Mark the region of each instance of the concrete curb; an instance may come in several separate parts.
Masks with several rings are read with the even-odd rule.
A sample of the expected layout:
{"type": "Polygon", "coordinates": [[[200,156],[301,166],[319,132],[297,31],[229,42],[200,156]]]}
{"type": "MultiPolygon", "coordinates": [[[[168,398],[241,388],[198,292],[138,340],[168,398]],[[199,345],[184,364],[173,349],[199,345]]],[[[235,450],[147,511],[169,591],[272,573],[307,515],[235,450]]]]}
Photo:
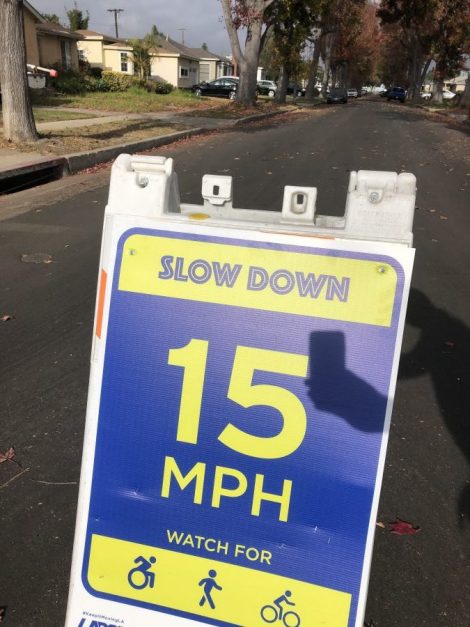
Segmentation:
{"type": "Polygon", "coordinates": [[[110,146],[109,148],[99,149],[86,152],[65,155],[68,173],[72,174],[96,165],[107,162],[112,160],[122,153],[131,153],[148,150],[172,143],[179,140],[188,138],[208,132],[208,129],[200,128],[185,130],[161,136],[153,137],[147,139],[110,146]]]}

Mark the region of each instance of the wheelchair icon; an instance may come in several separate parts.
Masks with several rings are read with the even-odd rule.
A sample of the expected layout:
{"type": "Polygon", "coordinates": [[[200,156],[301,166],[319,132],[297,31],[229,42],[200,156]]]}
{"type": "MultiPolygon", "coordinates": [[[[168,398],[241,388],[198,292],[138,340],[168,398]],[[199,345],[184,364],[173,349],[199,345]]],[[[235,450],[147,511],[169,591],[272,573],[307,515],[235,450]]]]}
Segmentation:
{"type": "Polygon", "coordinates": [[[142,556],[138,556],[134,561],[138,565],[130,570],[128,574],[128,582],[133,589],[140,590],[147,588],[153,588],[155,584],[155,573],[150,571],[151,567],[156,561],[156,557],[151,556],[148,560],[142,556]]]}

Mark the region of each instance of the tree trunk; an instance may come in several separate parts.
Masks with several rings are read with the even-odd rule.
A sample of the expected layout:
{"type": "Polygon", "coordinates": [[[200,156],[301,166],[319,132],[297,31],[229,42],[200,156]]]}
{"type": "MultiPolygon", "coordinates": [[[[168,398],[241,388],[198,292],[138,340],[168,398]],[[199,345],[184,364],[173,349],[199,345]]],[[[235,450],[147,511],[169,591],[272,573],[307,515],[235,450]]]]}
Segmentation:
{"type": "Polygon", "coordinates": [[[317,74],[320,56],[321,44],[321,38],[324,36],[320,35],[315,41],[313,54],[309,69],[308,83],[307,85],[305,97],[306,100],[313,100],[314,96],[316,81],[316,74],[317,74]]]}
{"type": "Polygon", "coordinates": [[[239,88],[237,92],[237,101],[244,106],[253,106],[256,101],[257,73],[261,40],[262,18],[256,20],[248,27],[243,60],[240,64],[240,81],[239,88]]]}
{"type": "Polygon", "coordinates": [[[246,37],[245,48],[242,52],[238,36],[238,29],[233,18],[231,0],[221,0],[225,23],[229,37],[234,60],[239,69],[240,80],[237,92],[237,101],[245,106],[251,106],[255,104],[256,100],[257,70],[260,51],[264,12],[274,0],[246,0],[243,7],[246,12],[245,19],[249,22],[246,26],[246,37]]]}
{"type": "Polygon", "coordinates": [[[3,132],[5,139],[16,143],[33,142],[38,140],[38,135],[36,129],[31,106],[27,76],[25,44],[23,18],[23,0],[0,0],[0,78],[2,94],[3,132]]]}
{"type": "Polygon", "coordinates": [[[470,114],[470,74],[469,74],[466,81],[465,88],[465,89],[462,95],[459,105],[462,108],[467,108],[470,114]]]}
{"type": "Polygon", "coordinates": [[[445,74],[445,69],[440,59],[438,59],[436,65],[434,76],[433,91],[432,89],[433,97],[432,95],[433,104],[443,104],[443,93],[445,74]]]}
{"type": "Polygon", "coordinates": [[[281,66],[280,70],[280,74],[278,82],[278,87],[276,91],[275,98],[276,103],[281,104],[286,104],[286,98],[288,82],[289,77],[287,72],[285,66],[281,66]]]}
{"type": "Polygon", "coordinates": [[[322,53],[322,56],[324,64],[324,74],[322,86],[322,94],[325,98],[327,95],[327,91],[329,78],[330,74],[331,52],[333,41],[333,34],[327,34],[324,39],[324,49],[322,53]]]}

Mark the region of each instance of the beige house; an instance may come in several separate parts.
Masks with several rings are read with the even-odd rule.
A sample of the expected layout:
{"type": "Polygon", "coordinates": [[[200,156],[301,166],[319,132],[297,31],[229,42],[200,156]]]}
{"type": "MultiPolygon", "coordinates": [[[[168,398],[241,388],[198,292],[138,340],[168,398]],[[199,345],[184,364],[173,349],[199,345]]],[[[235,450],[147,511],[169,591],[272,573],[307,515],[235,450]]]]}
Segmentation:
{"type": "Polygon", "coordinates": [[[132,48],[127,41],[121,40],[90,30],[78,30],[77,32],[82,38],[77,45],[80,59],[89,63],[91,67],[95,67],[116,72],[121,72],[132,75],[134,74],[134,66],[132,60],[132,48]]]}
{"type": "Polygon", "coordinates": [[[189,48],[190,53],[199,59],[199,82],[205,81],[207,82],[226,76],[232,76],[234,68],[232,63],[228,58],[220,56],[202,48],[189,48]]]}
{"type": "Polygon", "coordinates": [[[78,70],[79,65],[77,43],[80,39],[80,35],[71,31],[59,24],[47,22],[30,3],[24,0],[23,5],[24,27],[27,63],[49,68],[53,66],[68,69],[78,70]]]}

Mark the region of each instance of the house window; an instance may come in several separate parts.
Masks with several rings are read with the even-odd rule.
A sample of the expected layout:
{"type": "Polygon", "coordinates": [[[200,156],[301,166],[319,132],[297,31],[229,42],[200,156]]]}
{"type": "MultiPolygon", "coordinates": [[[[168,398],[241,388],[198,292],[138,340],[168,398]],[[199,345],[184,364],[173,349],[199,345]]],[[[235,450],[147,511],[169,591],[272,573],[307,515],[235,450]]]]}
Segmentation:
{"type": "Polygon", "coordinates": [[[187,77],[189,76],[189,72],[188,68],[180,67],[180,77],[182,78],[187,77]]]}
{"type": "Polygon", "coordinates": [[[60,40],[61,56],[61,62],[63,69],[68,70],[71,66],[71,45],[69,40],[60,40]]]}
{"type": "Polygon", "coordinates": [[[120,52],[120,60],[121,72],[128,72],[128,57],[127,53],[120,52]]]}
{"type": "Polygon", "coordinates": [[[86,55],[85,50],[79,49],[78,52],[78,56],[80,61],[82,62],[86,62],[86,55]]]}

